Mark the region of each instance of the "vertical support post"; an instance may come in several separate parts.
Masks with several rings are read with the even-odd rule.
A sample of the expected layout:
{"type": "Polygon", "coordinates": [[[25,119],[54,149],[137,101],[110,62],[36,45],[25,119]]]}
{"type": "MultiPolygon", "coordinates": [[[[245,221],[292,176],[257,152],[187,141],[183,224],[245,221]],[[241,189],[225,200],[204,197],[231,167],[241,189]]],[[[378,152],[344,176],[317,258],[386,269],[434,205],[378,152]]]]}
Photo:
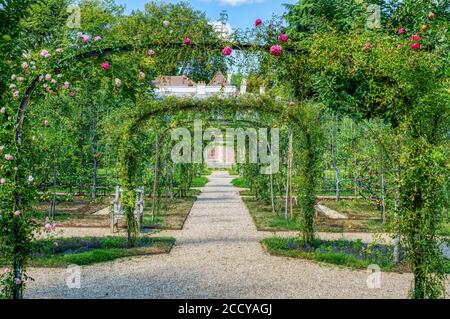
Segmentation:
{"type": "Polygon", "coordinates": [[[293,218],[293,191],[292,173],[293,171],[293,132],[294,131],[290,130],[289,137],[289,191],[290,211],[290,215],[291,221],[293,218]]]}

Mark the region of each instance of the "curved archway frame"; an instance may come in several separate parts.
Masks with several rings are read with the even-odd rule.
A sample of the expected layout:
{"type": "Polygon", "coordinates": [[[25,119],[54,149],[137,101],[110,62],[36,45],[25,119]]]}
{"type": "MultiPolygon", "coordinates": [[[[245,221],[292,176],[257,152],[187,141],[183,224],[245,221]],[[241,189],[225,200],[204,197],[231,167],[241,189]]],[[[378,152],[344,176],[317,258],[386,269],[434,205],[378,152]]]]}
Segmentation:
{"type": "Polygon", "coordinates": [[[135,202],[134,200],[135,196],[133,191],[136,187],[133,182],[133,178],[137,164],[137,149],[133,146],[141,128],[151,119],[161,114],[170,114],[176,112],[194,110],[202,113],[209,112],[243,112],[247,111],[269,114],[279,119],[279,123],[298,127],[300,131],[308,132],[302,120],[305,109],[301,107],[287,107],[286,104],[271,97],[265,95],[259,96],[245,95],[233,98],[222,98],[215,96],[207,99],[177,98],[170,97],[161,101],[155,100],[147,100],[139,102],[135,111],[130,117],[130,121],[125,124],[121,133],[118,161],[119,180],[121,188],[123,189],[123,204],[127,221],[127,232],[129,241],[132,242],[137,233],[137,223],[134,216],[135,202]]]}
{"type": "MultiPolygon", "coordinates": [[[[24,272],[23,266],[29,253],[29,249],[23,249],[32,236],[30,228],[27,221],[17,221],[13,218],[14,225],[11,230],[14,242],[11,247],[15,251],[11,278],[23,278],[24,272]],[[20,244],[15,243],[17,237],[22,240],[20,244]],[[27,229],[25,234],[18,229],[27,229]]],[[[268,98],[245,98],[219,100],[222,104],[221,109],[232,109],[239,110],[251,109],[270,113],[295,120],[296,116],[294,111],[284,111],[280,103],[275,103],[268,98]]],[[[17,165],[24,160],[25,150],[23,144],[23,128],[26,117],[26,112],[34,91],[43,75],[38,75],[33,79],[20,100],[17,112],[16,122],[12,131],[14,137],[13,141],[16,152],[17,165]]],[[[211,107],[208,103],[220,99],[196,100],[191,101],[184,99],[177,100],[167,99],[172,102],[172,106],[168,106],[167,102],[147,101],[147,105],[151,105],[154,109],[145,113],[145,107],[137,107],[142,112],[141,117],[137,116],[134,124],[137,128],[140,122],[158,113],[173,110],[181,111],[190,109],[205,110],[211,107]]],[[[73,58],[77,61],[117,54],[147,50],[153,43],[149,43],[138,47],[128,46],[99,49],[78,54],[73,58]]],[[[13,173],[12,179],[17,186],[10,192],[11,196],[10,200],[14,211],[26,208],[28,204],[24,194],[32,187],[22,181],[23,177],[13,173]]],[[[118,168],[126,189],[131,189],[127,181],[133,159],[127,146],[122,146],[122,163],[128,163],[118,168]]],[[[269,52],[269,46],[237,43],[231,46],[236,50],[269,52]]],[[[11,283],[9,287],[12,298],[22,298],[23,285],[11,283]]],[[[218,51],[222,50],[222,43],[205,43],[201,48],[218,51]]],[[[64,67],[70,60],[62,59],[49,70],[56,72],[64,67]]],[[[163,46],[155,42],[154,47],[181,49],[181,43],[168,43],[163,46]]],[[[131,207],[135,204],[130,192],[126,192],[124,198],[125,206],[131,207]]],[[[286,46],[284,51],[290,54],[303,51],[291,48],[286,46]]],[[[192,44],[189,48],[196,48],[197,44],[192,44]]]]}

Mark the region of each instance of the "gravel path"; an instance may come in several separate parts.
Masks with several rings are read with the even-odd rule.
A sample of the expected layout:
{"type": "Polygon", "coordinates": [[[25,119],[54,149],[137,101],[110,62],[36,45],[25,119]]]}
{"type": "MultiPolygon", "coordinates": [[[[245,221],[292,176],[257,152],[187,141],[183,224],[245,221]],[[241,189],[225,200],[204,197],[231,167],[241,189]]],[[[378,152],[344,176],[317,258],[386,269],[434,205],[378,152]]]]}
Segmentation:
{"type": "Polygon", "coordinates": [[[368,289],[366,282],[368,274],[364,271],[354,271],[298,259],[271,256],[265,253],[258,241],[268,235],[257,231],[245,206],[238,194],[238,189],[231,185],[232,178],[225,172],[215,172],[194,205],[183,230],[176,233],[177,243],[170,254],[129,258],[82,268],[81,289],[68,289],[65,283],[68,275],[65,269],[30,269],[30,275],[36,280],[30,283],[26,291],[26,297],[31,298],[279,298],[405,298],[410,287],[411,274],[382,273],[381,289],[368,289]]]}

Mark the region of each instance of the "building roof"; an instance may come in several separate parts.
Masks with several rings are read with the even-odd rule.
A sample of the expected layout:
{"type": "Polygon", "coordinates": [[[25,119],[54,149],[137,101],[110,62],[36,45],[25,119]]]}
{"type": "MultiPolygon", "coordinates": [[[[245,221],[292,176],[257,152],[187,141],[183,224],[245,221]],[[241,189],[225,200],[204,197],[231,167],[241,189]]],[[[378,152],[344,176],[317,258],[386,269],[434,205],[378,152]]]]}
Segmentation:
{"type": "Polygon", "coordinates": [[[207,85],[214,86],[225,86],[230,85],[230,84],[227,79],[222,73],[221,71],[218,71],[214,76],[210,83],[207,85]]]}
{"type": "MultiPolygon", "coordinates": [[[[157,87],[179,87],[194,86],[198,83],[196,83],[190,79],[186,75],[178,76],[165,76],[159,75],[152,83],[157,87]]],[[[218,71],[208,85],[211,86],[229,86],[230,84],[228,80],[222,73],[223,72],[218,71]]]]}
{"type": "Polygon", "coordinates": [[[158,76],[154,82],[153,83],[154,85],[158,87],[173,86],[194,86],[196,83],[188,78],[185,74],[181,76],[158,76]]]}

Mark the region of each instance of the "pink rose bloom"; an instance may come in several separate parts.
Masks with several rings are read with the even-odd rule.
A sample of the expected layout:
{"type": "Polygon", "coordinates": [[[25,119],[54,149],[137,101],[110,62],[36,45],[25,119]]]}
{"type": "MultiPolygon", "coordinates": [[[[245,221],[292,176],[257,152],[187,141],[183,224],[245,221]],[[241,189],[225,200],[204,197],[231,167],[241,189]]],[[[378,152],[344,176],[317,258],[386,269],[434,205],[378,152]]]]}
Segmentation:
{"type": "Polygon", "coordinates": [[[90,36],[88,35],[82,35],[81,38],[83,43],[88,43],[90,40],[90,36]]]}
{"type": "Polygon", "coordinates": [[[291,101],[291,103],[290,101],[288,105],[291,107],[294,107],[295,106],[295,102],[291,101]]]}
{"type": "Polygon", "coordinates": [[[108,70],[110,68],[110,64],[107,62],[105,62],[101,64],[102,69],[104,70],[108,70]]]}
{"type": "Polygon", "coordinates": [[[102,37],[101,36],[97,36],[94,38],[95,39],[93,40],[97,42],[102,40],[102,37]]]}
{"type": "Polygon", "coordinates": [[[170,26],[170,22],[166,20],[162,22],[164,23],[163,24],[164,28],[168,28],[170,26]]]}
{"type": "Polygon", "coordinates": [[[34,181],[33,175],[32,177],[31,174],[28,178],[28,180],[30,183],[34,181]]]}
{"type": "Polygon", "coordinates": [[[404,34],[406,31],[406,29],[404,28],[400,28],[398,31],[399,34],[404,34]]]}
{"type": "Polygon", "coordinates": [[[1,178],[0,181],[0,185],[4,185],[6,183],[6,179],[5,178],[1,178]]]}
{"type": "Polygon", "coordinates": [[[52,80],[52,76],[50,74],[46,74],[48,75],[45,75],[45,80],[50,81],[52,80]]]}
{"type": "Polygon", "coordinates": [[[372,48],[372,44],[369,42],[365,44],[363,48],[363,51],[367,52],[372,48]]]}
{"type": "Polygon", "coordinates": [[[26,79],[23,77],[18,77],[17,80],[18,82],[22,82],[26,79]]]}
{"type": "Polygon", "coordinates": [[[256,18],[255,25],[256,26],[258,26],[262,24],[262,20],[258,18],[257,20],[256,18]]]}
{"type": "Polygon", "coordinates": [[[27,62],[23,62],[21,66],[21,68],[25,70],[29,69],[29,66],[27,62]]]}
{"type": "Polygon", "coordinates": [[[283,34],[279,36],[279,40],[282,42],[284,42],[288,41],[289,38],[287,34],[283,34]]]}
{"type": "Polygon", "coordinates": [[[190,38],[187,37],[186,39],[185,37],[184,44],[188,45],[192,43],[190,42],[192,42],[190,38]]]}
{"type": "Polygon", "coordinates": [[[40,52],[40,56],[44,58],[47,58],[51,56],[51,55],[47,50],[43,50],[40,52]]]}
{"type": "Polygon", "coordinates": [[[55,51],[58,53],[62,53],[65,51],[61,48],[57,48],[55,51]]]}
{"type": "Polygon", "coordinates": [[[20,96],[20,92],[16,90],[13,92],[13,97],[16,98],[18,98],[20,96]]]}
{"type": "Polygon", "coordinates": [[[52,225],[49,223],[45,223],[44,227],[46,231],[51,231],[52,229],[52,225]]]}
{"type": "Polygon", "coordinates": [[[428,16],[429,19],[431,20],[435,18],[436,14],[434,12],[430,12],[428,16]]]}
{"type": "Polygon", "coordinates": [[[16,278],[15,277],[14,282],[16,285],[20,285],[22,282],[20,278],[16,278]]]}
{"type": "Polygon", "coordinates": [[[275,45],[270,48],[270,54],[271,54],[275,56],[280,56],[282,54],[282,50],[281,46],[277,45],[275,45]]]}
{"type": "Polygon", "coordinates": [[[154,50],[148,50],[147,53],[148,56],[152,56],[156,54],[154,50]]]}
{"type": "Polygon", "coordinates": [[[52,84],[56,84],[57,82],[57,80],[53,79],[51,81],[52,84]]]}
{"type": "Polygon", "coordinates": [[[76,93],[72,91],[72,92],[69,93],[70,98],[71,97],[75,97],[76,93]]]}
{"type": "Polygon", "coordinates": [[[44,120],[43,123],[44,126],[48,126],[49,125],[49,121],[48,120],[44,120]]]}
{"type": "Polygon", "coordinates": [[[66,81],[64,84],[64,89],[68,89],[70,87],[70,83],[66,81]]]}
{"type": "Polygon", "coordinates": [[[120,79],[116,78],[115,81],[115,86],[118,88],[121,86],[122,82],[120,79]]]}
{"type": "Polygon", "coordinates": [[[222,51],[223,55],[225,56],[229,56],[231,55],[233,51],[232,48],[227,46],[228,47],[225,47],[222,51]]]}
{"type": "Polygon", "coordinates": [[[5,158],[7,161],[11,161],[15,158],[10,154],[6,154],[5,157],[5,158]]]}
{"type": "Polygon", "coordinates": [[[421,39],[422,38],[418,35],[416,34],[412,36],[411,36],[410,40],[413,41],[420,41],[421,39]]]}
{"type": "Polygon", "coordinates": [[[421,48],[421,44],[419,43],[414,43],[411,45],[411,49],[416,50],[420,49],[421,48]]]}
{"type": "Polygon", "coordinates": [[[21,211],[15,211],[14,215],[17,217],[21,216],[21,211]]]}

